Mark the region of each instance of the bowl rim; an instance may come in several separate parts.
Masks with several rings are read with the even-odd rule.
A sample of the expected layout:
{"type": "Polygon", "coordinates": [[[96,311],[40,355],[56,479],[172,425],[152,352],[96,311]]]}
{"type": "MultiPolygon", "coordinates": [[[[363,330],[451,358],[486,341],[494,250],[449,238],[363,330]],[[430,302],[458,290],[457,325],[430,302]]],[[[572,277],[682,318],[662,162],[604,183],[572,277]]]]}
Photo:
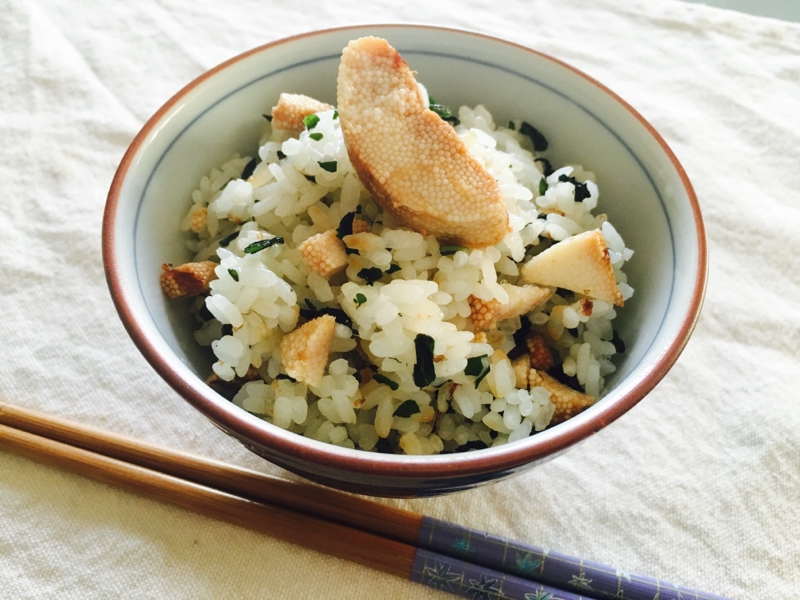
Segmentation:
{"type": "Polygon", "coordinates": [[[615,421],[647,395],[677,361],[697,323],[705,294],[708,276],[707,242],[704,224],[696,194],[683,167],[665,141],[650,123],[626,101],[599,81],[561,60],[522,44],[473,30],[425,24],[381,23],[343,26],[306,32],[279,39],[243,52],[206,71],[179,90],[150,117],[128,147],[116,171],[107,196],[102,225],[102,255],[106,279],[114,305],[131,339],[149,363],[174,390],[221,429],[292,459],[342,471],[368,475],[418,479],[437,478],[444,480],[512,470],[522,465],[555,455],[615,421]],[[473,452],[428,456],[391,455],[346,449],[316,441],[269,424],[227,401],[198,379],[199,385],[187,381],[171,363],[178,359],[163,354],[149,338],[143,326],[138,321],[121,274],[121,259],[116,250],[117,213],[124,182],[142,145],[171,109],[193,90],[218,73],[249,57],[279,46],[304,39],[351,31],[354,36],[377,34],[391,28],[474,36],[483,40],[516,48],[567,69],[609,96],[641,124],[666,155],[677,172],[690,204],[697,244],[696,274],[688,307],[676,331],[657,360],[637,382],[621,395],[590,413],[582,413],[554,427],[526,439],[532,443],[515,443],[473,452]]]}

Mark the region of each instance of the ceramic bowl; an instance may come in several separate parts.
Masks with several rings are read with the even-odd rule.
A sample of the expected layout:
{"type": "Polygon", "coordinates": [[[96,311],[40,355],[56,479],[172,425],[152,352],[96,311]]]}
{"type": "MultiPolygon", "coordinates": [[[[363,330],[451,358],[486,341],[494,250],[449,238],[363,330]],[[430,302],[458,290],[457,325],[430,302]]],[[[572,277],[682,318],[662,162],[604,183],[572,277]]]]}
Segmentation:
{"type": "Polygon", "coordinates": [[[698,202],[684,170],[659,134],[629,104],[598,82],[561,61],[519,45],[477,33],[426,26],[374,25],[319,31],[277,41],[240,55],[203,74],[176,94],[145,124],[124,156],[110,188],[103,224],[103,254],[111,295],[130,336],[158,373],[185,399],[220,428],[266,459],[313,481],[352,492],[385,496],[425,496],[461,490],[519,473],[556,456],[616,420],[637,403],[662,379],[683,350],[698,317],[706,284],[707,262],[704,228],[698,202]],[[190,195],[200,177],[234,153],[251,154],[256,148],[262,114],[269,112],[282,91],[301,93],[335,104],[336,76],[341,51],[351,39],[367,35],[385,37],[401,54],[438,101],[452,106],[485,104],[499,124],[516,117],[533,122],[549,139],[552,164],[578,163],[595,173],[601,194],[599,210],[605,212],[635,254],[625,269],[636,292],[615,321],[628,348],[615,358],[617,371],[607,378],[607,392],[594,406],[569,420],[526,439],[500,447],[457,454],[421,457],[381,454],[335,447],[287,432],[243,411],[203,383],[210,370],[209,357],[194,343],[192,319],[163,296],[159,286],[160,265],[191,260],[178,226],[191,203],[190,195]]]}

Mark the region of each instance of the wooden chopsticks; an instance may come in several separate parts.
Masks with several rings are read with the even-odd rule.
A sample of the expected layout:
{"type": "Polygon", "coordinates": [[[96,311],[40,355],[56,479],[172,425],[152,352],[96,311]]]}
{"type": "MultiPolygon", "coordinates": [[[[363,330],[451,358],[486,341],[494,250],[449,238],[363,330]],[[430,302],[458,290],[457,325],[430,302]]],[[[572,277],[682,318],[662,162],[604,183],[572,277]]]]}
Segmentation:
{"type": "Polygon", "coordinates": [[[0,402],[0,449],[198,513],[466,597],[572,600],[593,597],[653,598],[657,592],[662,600],[684,597],[713,600],[721,598],[649,578],[627,574],[611,568],[412,513],[320,487],[290,481],[148,443],[0,402]],[[590,580],[589,590],[581,583],[590,580]]]}
{"type": "Polygon", "coordinates": [[[24,431],[98,454],[169,475],[258,502],[277,505],[414,545],[422,523],[422,516],[320,487],[294,482],[207,458],[182,452],[166,447],[51,416],[35,411],[0,402],[0,423],[24,431]]]}
{"type": "Polygon", "coordinates": [[[287,541],[292,542],[403,577],[408,577],[416,550],[408,545],[275,506],[262,504],[185,480],[67,445],[0,424],[0,447],[31,459],[185,509],[287,541]]]}

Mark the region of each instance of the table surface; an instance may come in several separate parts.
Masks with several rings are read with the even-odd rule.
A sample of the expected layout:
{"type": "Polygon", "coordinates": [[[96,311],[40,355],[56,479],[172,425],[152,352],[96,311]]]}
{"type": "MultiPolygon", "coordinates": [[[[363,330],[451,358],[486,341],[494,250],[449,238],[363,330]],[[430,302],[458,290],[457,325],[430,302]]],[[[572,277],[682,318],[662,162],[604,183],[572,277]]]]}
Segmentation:
{"type": "MultiPolygon", "coordinates": [[[[706,223],[710,253],[709,283],[703,312],[692,340],[664,381],[631,412],[567,454],[512,480],[447,497],[383,502],[618,567],[731,597],[794,597],[800,573],[800,402],[800,306],[800,25],[701,5],[669,0],[554,0],[365,2],[308,0],[302,5],[266,1],[215,3],[181,0],[106,3],[8,0],[0,13],[0,208],[0,338],[4,346],[0,399],[273,474],[286,474],[251,454],[200,417],[158,378],[127,337],[106,290],[100,250],[100,226],[107,187],[127,146],[148,117],[178,89],[209,68],[245,50],[288,35],[328,26],[375,22],[422,22],[474,29],[523,43],[570,63],[617,91],[655,126],[682,162],[697,192],[706,223]]],[[[42,466],[6,453],[0,453],[0,598],[445,598],[439,592],[42,466]]]]}

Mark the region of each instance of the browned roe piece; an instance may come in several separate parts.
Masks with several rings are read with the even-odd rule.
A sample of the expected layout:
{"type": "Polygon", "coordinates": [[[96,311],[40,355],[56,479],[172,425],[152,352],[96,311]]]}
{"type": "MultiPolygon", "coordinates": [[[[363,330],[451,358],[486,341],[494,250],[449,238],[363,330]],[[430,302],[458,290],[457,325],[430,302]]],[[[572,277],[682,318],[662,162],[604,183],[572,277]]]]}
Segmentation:
{"type": "Polygon", "coordinates": [[[177,267],[164,263],[160,279],[162,290],[167,297],[171,299],[187,296],[194,296],[210,291],[209,283],[217,278],[214,270],[217,264],[211,261],[185,263],[177,267]]]}
{"type": "Polygon", "coordinates": [[[492,329],[496,327],[499,321],[528,313],[546,301],[552,295],[553,290],[530,285],[518,286],[505,283],[502,286],[509,296],[509,301],[504,305],[496,299],[484,301],[472,295],[467,299],[471,310],[469,318],[474,328],[478,331],[492,329]]]}
{"type": "Polygon", "coordinates": [[[530,283],[567,289],[586,296],[613,303],[623,307],[624,302],[616,281],[606,242],[600,230],[596,229],[565,239],[530,259],[520,270],[521,278],[530,283]]]}
{"type": "Polygon", "coordinates": [[[550,401],[554,403],[556,408],[550,424],[553,425],[567,420],[592,405],[596,399],[592,396],[573,389],[544,372],[531,368],[528,377],[528,389],[540,386],[551,392],[550,401]]]}
{"type": "Polygon", "coordinates": [[[551,393],[549,400],[556,406],[550,425],[554,425],[567,420],[594,404],[596,400],[593,396],[575,390],[546,373],[533,367],[530,355],[522,355],[512,362],[516,380],[516,388],[531,389],[535,387],[542,387],[551,393]]]}
{"type": "Polygon", "coordinates": [[[379,204],[404,224],[424,234],[434,234],[440,241],[478,248],[497,244],[509,232],[508,215],[497,183],[481,164],[471,156],[454,129],[426,106],[412,72],[396,50],[381,38],[365,37],[349,43],[343,52],[338,75],[338,111],[344,138],[351,161],[361,181],[379,204]]]}
{"type": "Polygon", "coordinates": [[[281,339],[280,346],[281,359],[286,373],[295,379],[313,386],[320,385],[328,360],[330,344],[335,334],[335,318],[329,315],[323,315],[308,322],[287,334],[281,339]]]}
{"type": "Polygon", "coordinates": [[[337,237],[336,230],[331,229],[321,233],[317,234],[307,239],[298,246],[299,251],[311,270],[326,278],[345,269],[347,265],[347,256],[344,243],[337,237]]]}
{"type": "Polygon", "coordinates": [[[272,119],[271,123],[273,129],[284,130],[295,132],[301,132],[305,128],[304,119],[312,114],[329,110],[333,110],[334,107],[304,95],[298,94],[294,94],[282,93],[277,104],[272,110],[272,119]]]}

